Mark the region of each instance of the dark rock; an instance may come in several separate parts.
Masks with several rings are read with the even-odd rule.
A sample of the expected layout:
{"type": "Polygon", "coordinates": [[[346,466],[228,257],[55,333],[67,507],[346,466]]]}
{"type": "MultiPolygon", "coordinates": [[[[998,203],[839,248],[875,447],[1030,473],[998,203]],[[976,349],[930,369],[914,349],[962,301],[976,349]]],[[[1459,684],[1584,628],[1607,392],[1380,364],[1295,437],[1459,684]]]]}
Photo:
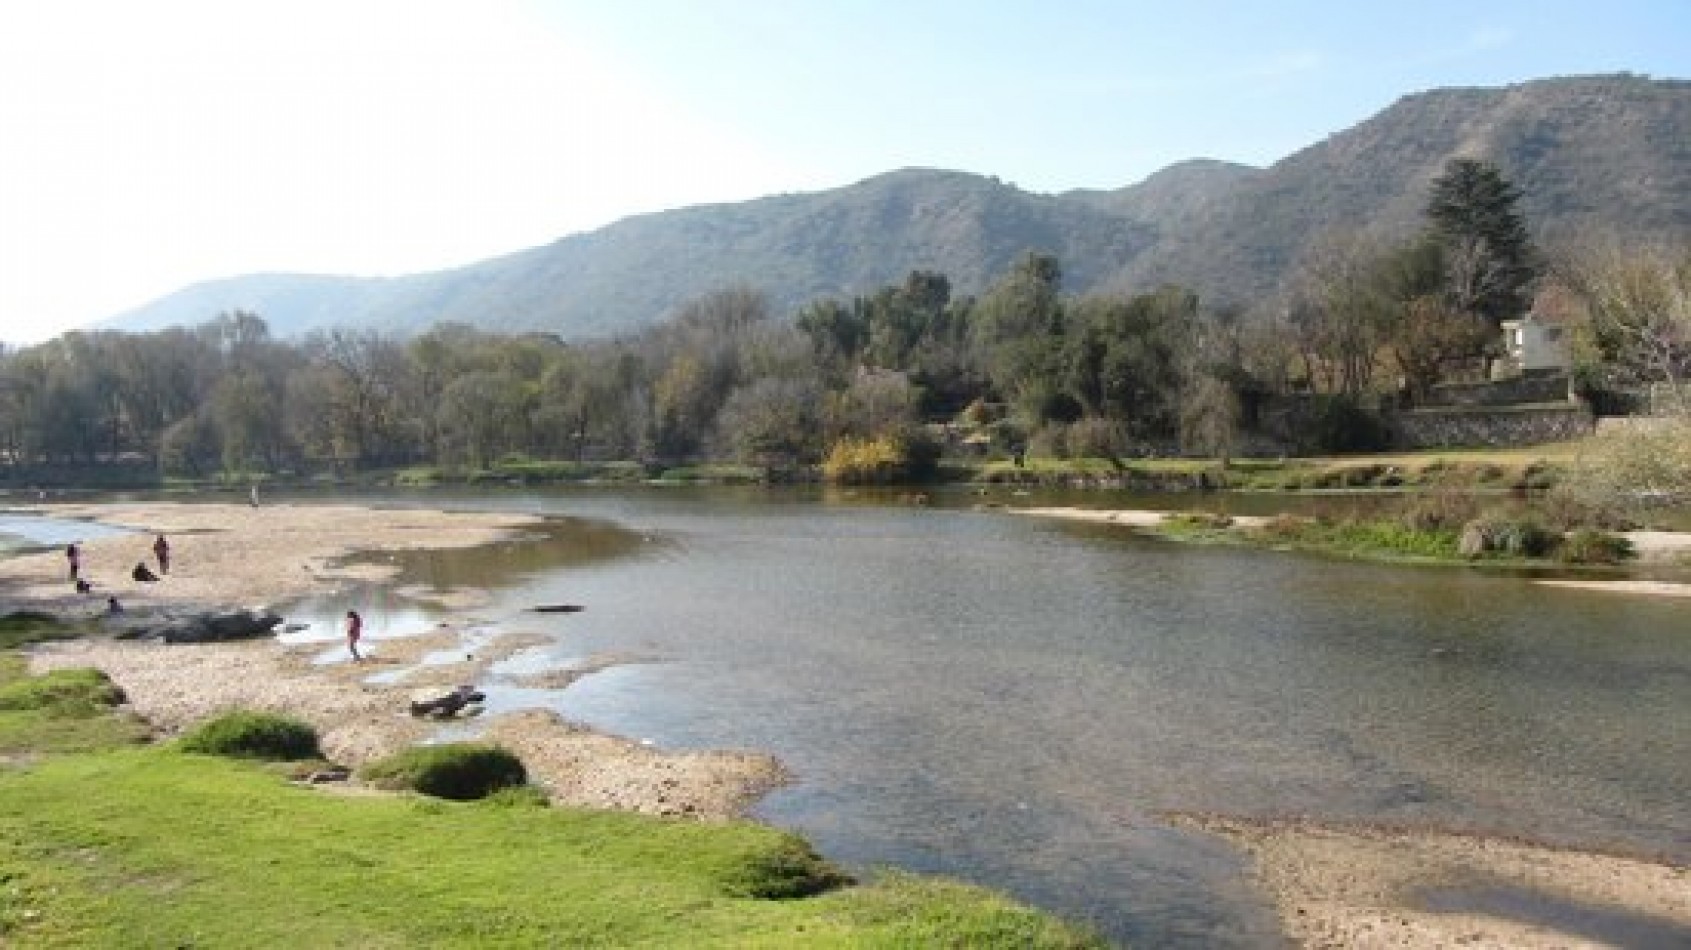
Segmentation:
{"type": "Polygon", "coordinates": [[[197,643],[260,638],[270,635],[273,629],[281,623],[284,618],[271,612],[256,614],[250,610],[243,609],[233,611],[204,613],[155,626],[153,633],[168,643],[197,643]]]}

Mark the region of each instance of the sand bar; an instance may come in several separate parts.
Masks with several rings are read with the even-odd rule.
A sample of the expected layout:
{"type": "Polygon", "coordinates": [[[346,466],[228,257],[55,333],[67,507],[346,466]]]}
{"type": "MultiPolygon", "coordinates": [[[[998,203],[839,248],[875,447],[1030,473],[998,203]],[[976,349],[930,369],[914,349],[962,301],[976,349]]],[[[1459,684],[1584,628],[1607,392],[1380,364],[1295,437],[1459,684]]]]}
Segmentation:
{"type": "Polygon", "coordinates": [[[1330,827],[1304,821],[1274,822],[1205,815],[1177,814],[1169,816],[1175,823],[1216,834],[1239,846],[1250,857],[1256,882],[1273,901],[1286,934],[1304,948],[1484,947],[1489,948],[1586,948],[1626,946],[1691,946],[1691,872],[1682,866],[1622,856],[1573,851],[1513,840],[1436,831],[1330,827]]]}
{"type": "MultiPolygon", "coordinates": [[[[139,533],[88,541],[83,547],[83,574],[97,585],[89,595],[73,591],[64,554],[58,550],[0,560],[0,597],[8,609],[31,607],[72,615],[99,616],[109,595],[135,610],[272,605],[350,585],[390,580],[396,569],[382,564],[343,565],[338,561],[355,552],[473,547],[497,543],[542,522],[535,516],[328,505],[145,504],[39,505],[40,514],[131,527],[139,533]],[[171,572],[156,584],[133,581],[128,573],[137,561],[151,561],[151,541],[162,531],[172,547],[171,572]]],[[[497,658],[546,640],[521,630],[503,630],[459,664],[414,666],[423,653],[462,646],[462,629],[449,615],[438,629],[420,637],[378,641],[370,663],[317,662],[325,644],[286,645],[273,640],[203,645],[172,645],[93,638],[37,647],[31,661],[36,669],[86,665],[102,669],[124,690],[133,710],[166,736],[223,710],[245,708],[292,714],[318,727],[328,757],[353,767],[428,737],[438,725],[408,715],[412,692],[450,682],[489,684],[488,668],[497,658]]],[[[788,776],[772,757],[752,752],[664,752],[626,738],[600,734],[541,710],[525,710],[481,721],[487,735],[519,753],[533,776],[558,803],[715,819],[735,817],[788,776]]],[[[473,592],[452,592],[451,608],[474,605],[473,592]]],[[[582,676],[615,663],[599,660],[582,676]]]]}

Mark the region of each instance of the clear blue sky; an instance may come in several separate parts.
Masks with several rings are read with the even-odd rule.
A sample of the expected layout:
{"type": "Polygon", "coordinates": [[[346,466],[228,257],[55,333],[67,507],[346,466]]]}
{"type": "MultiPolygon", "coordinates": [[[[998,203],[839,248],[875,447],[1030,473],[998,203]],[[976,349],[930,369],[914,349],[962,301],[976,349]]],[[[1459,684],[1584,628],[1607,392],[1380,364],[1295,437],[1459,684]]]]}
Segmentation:
{"type": "Polygon", "coordinates": [[[1403,95],[1445,85],[1493,86],[1556,75],[1625,71],[1673,79],[1691,76],[1691,2],[1683,0],[1428,2],[1005,2],[1001,0],[304,0],[286,3],[233,0],[61,0],[0,6],[0,340],[29,342],[127,309],[195,281],[266,270],[390,275],[463,264],[604,225],[631,213],[840,186],[893,168],[921,165],[991,174],[1031,191],[1122,187],[1178,160],[1204,156],[1264,166],[1372,115],[1403,95]]]}

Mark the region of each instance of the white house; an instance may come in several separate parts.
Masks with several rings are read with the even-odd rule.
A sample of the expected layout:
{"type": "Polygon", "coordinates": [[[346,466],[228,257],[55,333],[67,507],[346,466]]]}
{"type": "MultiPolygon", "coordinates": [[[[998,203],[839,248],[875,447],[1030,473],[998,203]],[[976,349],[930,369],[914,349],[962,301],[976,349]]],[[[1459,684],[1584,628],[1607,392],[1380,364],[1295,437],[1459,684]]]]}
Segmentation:
{"type": "Polygon", "coordinates": [[[1557,295],[1552,293],[1540,293],[1532,309],[1522,318],[1501,321],[1508,364],[1518,373],[1539,370],[1567,370],[1571,365],[1566,309],[1557,295]]]}

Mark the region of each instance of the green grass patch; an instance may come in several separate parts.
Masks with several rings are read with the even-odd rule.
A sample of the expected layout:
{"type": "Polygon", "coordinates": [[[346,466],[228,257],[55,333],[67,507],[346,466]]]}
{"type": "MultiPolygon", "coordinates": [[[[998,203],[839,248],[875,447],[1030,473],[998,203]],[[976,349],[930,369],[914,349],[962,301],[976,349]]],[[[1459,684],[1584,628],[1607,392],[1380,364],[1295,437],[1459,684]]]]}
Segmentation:
{"type": "Polygon", "coordinates": [[[147,735],[144,725],[128,716],[113,714],[113,707],[122,701],[121,692],[100,672],[87,669],[57,670],[42,676],[28,676],[24,658],[14,653],[0,654],[0,755],[54,752],[70,752],[109,748],[144,741],[147,735]]]}
{"type": "Polygon", "coordinates": [[[54,758],[0,776],[0,941],[18,947],[253,946],[465,947],[651,946],[656,947],[1087,947],[1102,941],[996,895],[961,885],[900,875],[803,898],[769,899],[755,894],[805,893],[823,865],[785,832],[749,823],[710,825],[611,812],[500,807],[404,797],[336,795],[282,783],[254,763],[146,749],[54,758]]]}
{"type": "Polygon", "coordinates": [[[266,713],[238,710],[223,714],[200,724],[180,741],[178,748],[183,752],[277,761],[296,761],[315,758],[320,755],[317,732],[310,725],[290,718],[266,713]]]}
{"type": "Polygon", "coordinates": [[[1404,559],[1425,559],[1457,561],[1457,531],[1449,528],[1416,528],[1391,519],[1333,521],[1293,516],[1281,516],[1248,533],[1249,537],[1268,544],[1353,557],[1369,557],[1389,560],[1404,559]]]}
{"type": "MultiPolygon", "coordinates": [[[[123,701],[122,693],[103,673],[94,669],[78,668],[55,670],[40,676],[16,676],[0,685],[0,712],[31,711],[49,711],[68,717],[100,714],[123,701]]],[[[18,658],[8,657],[8,662],[18,658]]]]}
{"type": "Polygon", "coordinates": [[[520,787],[527,783],[526,769],[515,755],[500,747],[479,743],[448,743],[436,745],[412,747],[364,767],[360,772],[363,778],[380,788],[392,790],[409,790],[440,798],[463,801],[483,798],[502,789],[520,787]]]}
{"type": "Polygon", "coordinates": [[[1154,529],[1152,533],[1176,539],[1194,541],[1225,540],[1235,536],[1232,530],[1234,523],[1232,518],[1224,514],[1197,511],[1171,513],[1164,516],[1154,529]]]}
{"type": "Polygon", "coordinates": [[[750,465],[720,463],[685,466],[666,469],[655,480],[661,483],[692,484],[728,484],[735,485],[758,484],[766,480],[767,472],[764,468],[750,465]]]}
{"type": "Polygon", "coordinates": [[[12,649],[32,643],[76,638],[85,631],[80,625],[67,624],[48,614],[31,611],[14,611],[0,617],[0,649],[12,649]]]}

